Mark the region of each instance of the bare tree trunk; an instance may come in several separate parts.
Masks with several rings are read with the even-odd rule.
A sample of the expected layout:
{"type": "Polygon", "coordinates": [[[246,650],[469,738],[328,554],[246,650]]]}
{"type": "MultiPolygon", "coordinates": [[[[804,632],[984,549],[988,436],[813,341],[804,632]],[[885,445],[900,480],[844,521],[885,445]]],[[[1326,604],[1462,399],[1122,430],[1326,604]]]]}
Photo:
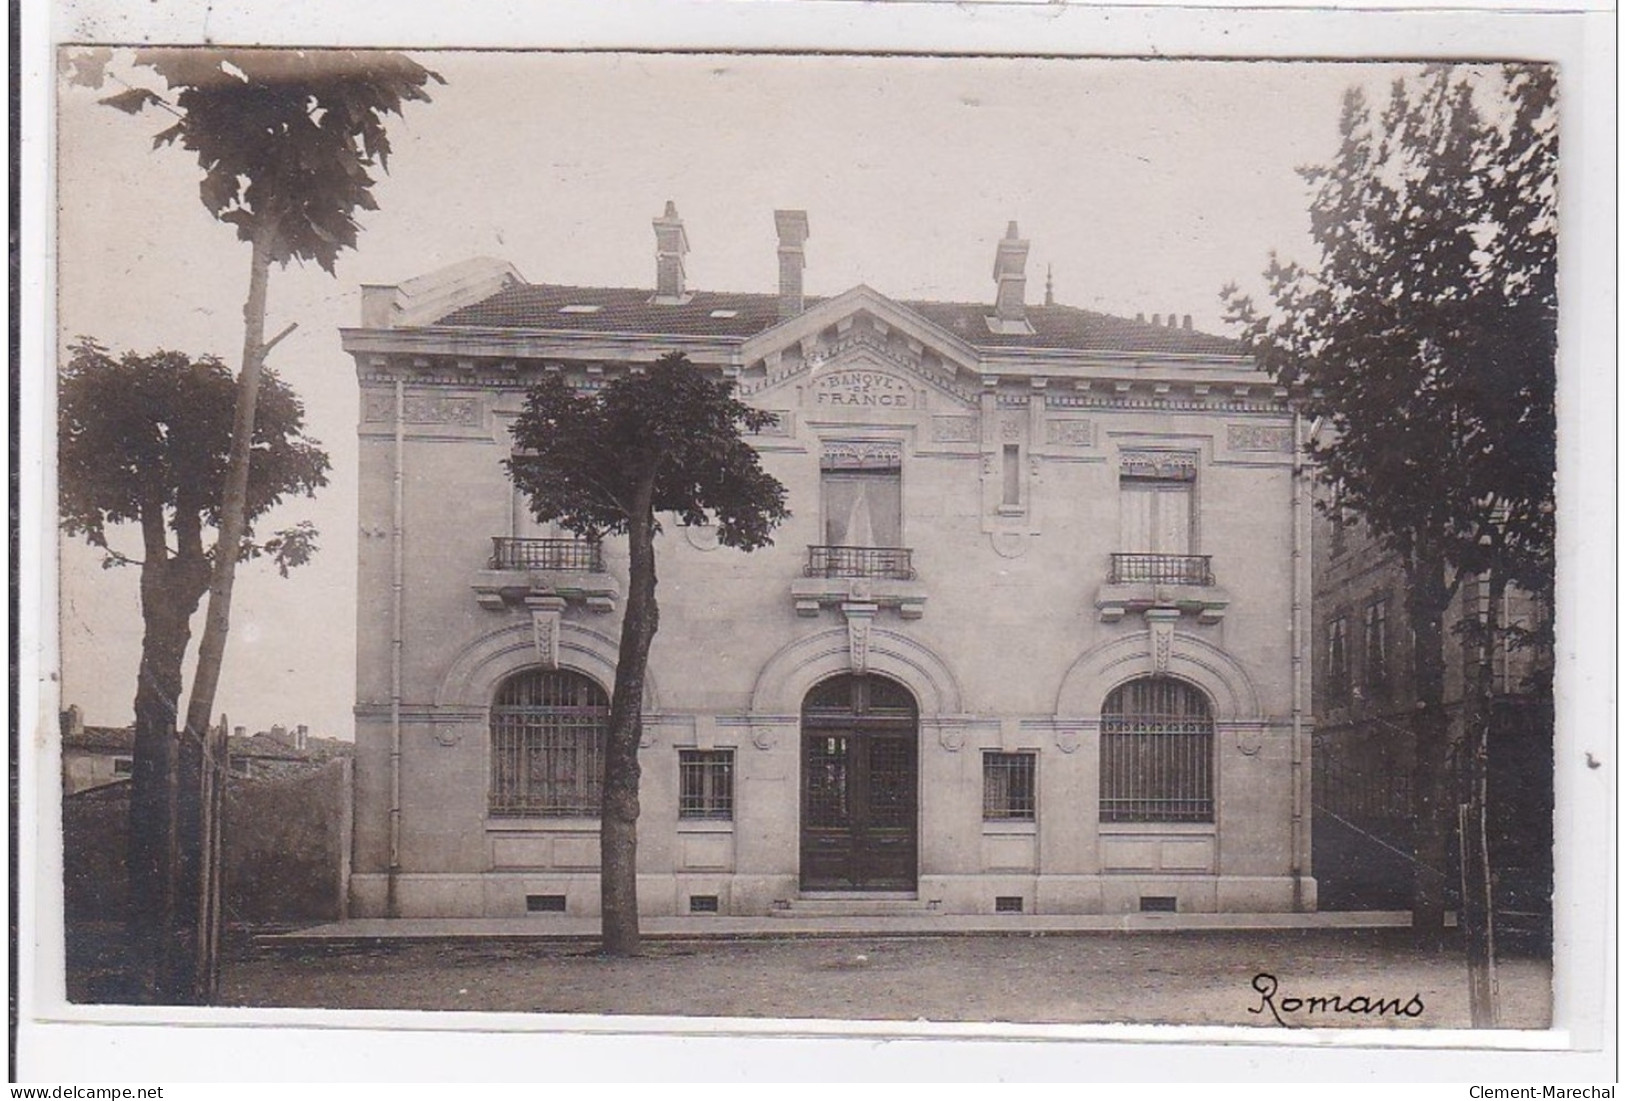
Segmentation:
{"type": "Polygon", "coordinates": [[[212,911],[198,905],[206,881],[201,871],[209,847],[202,833],[205,821],[200,804],[206,742],[230,624],[230,606],[239,551],[247,526],[247,490],[261,376],[267,348],[264,337],[268,285],[275,226],[268,222],[258,227],[253,236],[249,290],[244,309],[244,343],[232,435],[206,617],[181,745],[186,756],[176,790],[184,805],[179,812],[182,847],[178,868],[184,877],[177,887],[183,926],[180,957],[185,960],[186,1000],[195,1002],[207,997],[208,961],[201,975],[197,966],[199,946],[217,942],[218,930],[198,928],[197,918],[212,911]]]}
{"type": "Polygon", "coordinates": [[[1492,871],[1488,852],[1487,807],[1489,735],[1494,710],[1494,648],[1500,631],[1499,612],[1507,583],[1499,571],[1491,571],[1487,606],[1480,621],[1475,674],[1472,683],[1474,705],[1467,746],[1467,786],[1463,803],[1461,852],[1463,895],[1463,923],[1466,939],[1471,1020],[1474,1027],[1494,1027],[1498,1016],[1494,951],[1494,916],[1492,871]]]}
{"type": "Polygon", "coordinates": [[[1444,942],[1445,891],[1452,836],[1456,819],[1457,790],[1451,776],[1451,737],[1449,717],[1445,709],[1444,615],[1450,599],[1443,561],[1414,551],[1409,571],[1408,614],[1413,635],[1416,711],[1413,721],[1415,745],[1413,781],[1415,827],[1412,926],[1418,944],[1435,948],[1444,942]]]}
{"type": "Polygon", "coordinates": [[[607,955],[636,956],[640,948],[636,874],[636,827],[638,815],[640,767],[637,756],[641,733],[641,712],[649,650],[658,625],[652,507],[653,475],[640,488],[629,524],[629,591],[623,620],[605,756],[601,834],[602,949],[607,955]]]}

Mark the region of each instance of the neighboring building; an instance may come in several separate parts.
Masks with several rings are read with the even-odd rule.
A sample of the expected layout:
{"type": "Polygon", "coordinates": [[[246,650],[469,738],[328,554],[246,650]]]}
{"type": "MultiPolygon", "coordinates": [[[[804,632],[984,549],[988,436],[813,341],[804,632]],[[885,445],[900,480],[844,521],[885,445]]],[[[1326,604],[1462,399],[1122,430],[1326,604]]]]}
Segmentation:
{"type": "Polygon", "coordinates": [[[1149,324],[1025,298],[1026,244],[1013,223],[996,248],[993,304],[896,301],[862,285],[827,300],[802,295],[807,215],[779,210],[779,293],[714,293],[685,286],[686,230],[671,205],[654,223],[658,258],[654,290],[532,285],[501,261],[472,261],[394,286],[365,287],[361,327],[342,333],[360,380],[358,672],[352,915],[451,916],[596,911],[601,747],[627,570],[624,540],[589,545],[535,523],[501,469],[527,385],[551,371],[588,390],[674,350],[736,384],[744,400],[781,418],[753,439],[765,467],[788,487],[792,515],[769,548],[749,555],[718,547],[711,531],[668,525],[658,542],[661,617],[646,694],[639,836],[640,904],[646,913],[766,914],[833,891],[946,912],[1288,911],[1316,906],[1309,861],[1309,673],[1293,623],[1308,624],[1307,499],[1287,399],[1232,342],[1156,316],[1149,324]]]}
{"type": "MultiPolygon", "coordinates": [[[[1417,703],[1404,567],[1357,519],[1335,520],[1322,512],[1316,518],[1314,577],[1314,748],[1315,858],[1324,906],[1339,908],[1408,908],[1412,893],[1414,735],[1411,724],[1417,703]]],[[[1488,834],[1499,902],[1511,927],[1542,928],[1551,916],[1553,777],[1550,649],[1510,646],[1502,639],[1493,654],[1494,696],[1489,734],[1488,834]]],[[[1445,704],[1456,736],[1471,717],[1475,653],[1457,628],[1465,619],[1481,616],[1489,598],[1488,586],[1470,578],[1464,582],[1445,620],[1445,704]]],[[[1545,621],[1550,612],[1527,593],[1510,589],[1497,617],[1500,623],[1532,630],[1545,621]]],[[[1459,892],[1459,871],[1455,865],[1444,871],[1450,893],[1459,892]]]]}
{"type": "Polygon", "coordinates": [[[300,724],[291,731],[280,725],[274,725],[270,730],[248,735],[245,727],[236,727],[228,739],[228,767],[232,775],[248,778],[284,777],[314,771],[335,758],[352,756],[353,743],[320,737],[311,738],[307,725],[300,724]]]}
{"type": "Polygon", "coordinates": [[[76,705],[70,705],[60,716],[61,725],[63,786],[65,795],[73,795],[86,790],[129,780],[133,771],[134,749],[134,732],[132,728],[117,728],[84,725],[82,710],[76,705]]]}

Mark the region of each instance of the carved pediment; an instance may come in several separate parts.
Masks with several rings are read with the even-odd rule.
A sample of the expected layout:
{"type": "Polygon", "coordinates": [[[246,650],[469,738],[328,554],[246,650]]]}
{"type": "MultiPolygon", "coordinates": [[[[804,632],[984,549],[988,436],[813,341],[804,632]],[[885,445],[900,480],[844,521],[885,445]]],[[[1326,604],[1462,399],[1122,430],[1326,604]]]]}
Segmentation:
{"type": "Polygon", "coordinates": [[[741,394],[753,397],[794,390],[803,408],[916,410],[976,405],[975,381],[980,372],[976,350],[906,308],[863,286],[819,305],[748,340],[742,348],[741,394]]]}

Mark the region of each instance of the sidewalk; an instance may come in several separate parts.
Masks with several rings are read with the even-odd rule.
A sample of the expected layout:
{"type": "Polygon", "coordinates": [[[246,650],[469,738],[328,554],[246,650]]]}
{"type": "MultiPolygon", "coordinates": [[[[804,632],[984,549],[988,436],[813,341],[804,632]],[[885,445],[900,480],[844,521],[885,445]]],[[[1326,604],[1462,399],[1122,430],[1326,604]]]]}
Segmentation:
{"type": "MultiPolygon", "coordinates": [[[[1053,914],[952,915],[931,913],[891,916],[751,916],[692,915],[643,918],[639,923],[643,938],[656,940],[763,939],[816,937],[1058,935],[1113,932],[1203,931],[1224,932],[1398,928],[1409,926],[1410,914],[1402,911],[1249,914],[1207,913],[1053,914]]],[[[602,932],[599,917],[539,914],[513,918],[439,918],[357,919],[256,938],[256,944],[266,947],[332,945],[374,942],[596,940],[602,932]]]]}

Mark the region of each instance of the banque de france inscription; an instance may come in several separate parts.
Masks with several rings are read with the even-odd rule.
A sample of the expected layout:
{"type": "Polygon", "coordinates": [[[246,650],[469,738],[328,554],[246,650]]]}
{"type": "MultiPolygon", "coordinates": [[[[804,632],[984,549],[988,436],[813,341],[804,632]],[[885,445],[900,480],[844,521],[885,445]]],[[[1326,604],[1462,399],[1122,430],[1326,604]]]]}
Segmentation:
{"type": "Polygon", "coordinates": [[[812,388],[813,405],[823,408],[889,408],[902,410],[916,408],[917,400],[915,389],[905,381],[889,373],[865,368],[837,368],[816,379],[812,388]]]}

